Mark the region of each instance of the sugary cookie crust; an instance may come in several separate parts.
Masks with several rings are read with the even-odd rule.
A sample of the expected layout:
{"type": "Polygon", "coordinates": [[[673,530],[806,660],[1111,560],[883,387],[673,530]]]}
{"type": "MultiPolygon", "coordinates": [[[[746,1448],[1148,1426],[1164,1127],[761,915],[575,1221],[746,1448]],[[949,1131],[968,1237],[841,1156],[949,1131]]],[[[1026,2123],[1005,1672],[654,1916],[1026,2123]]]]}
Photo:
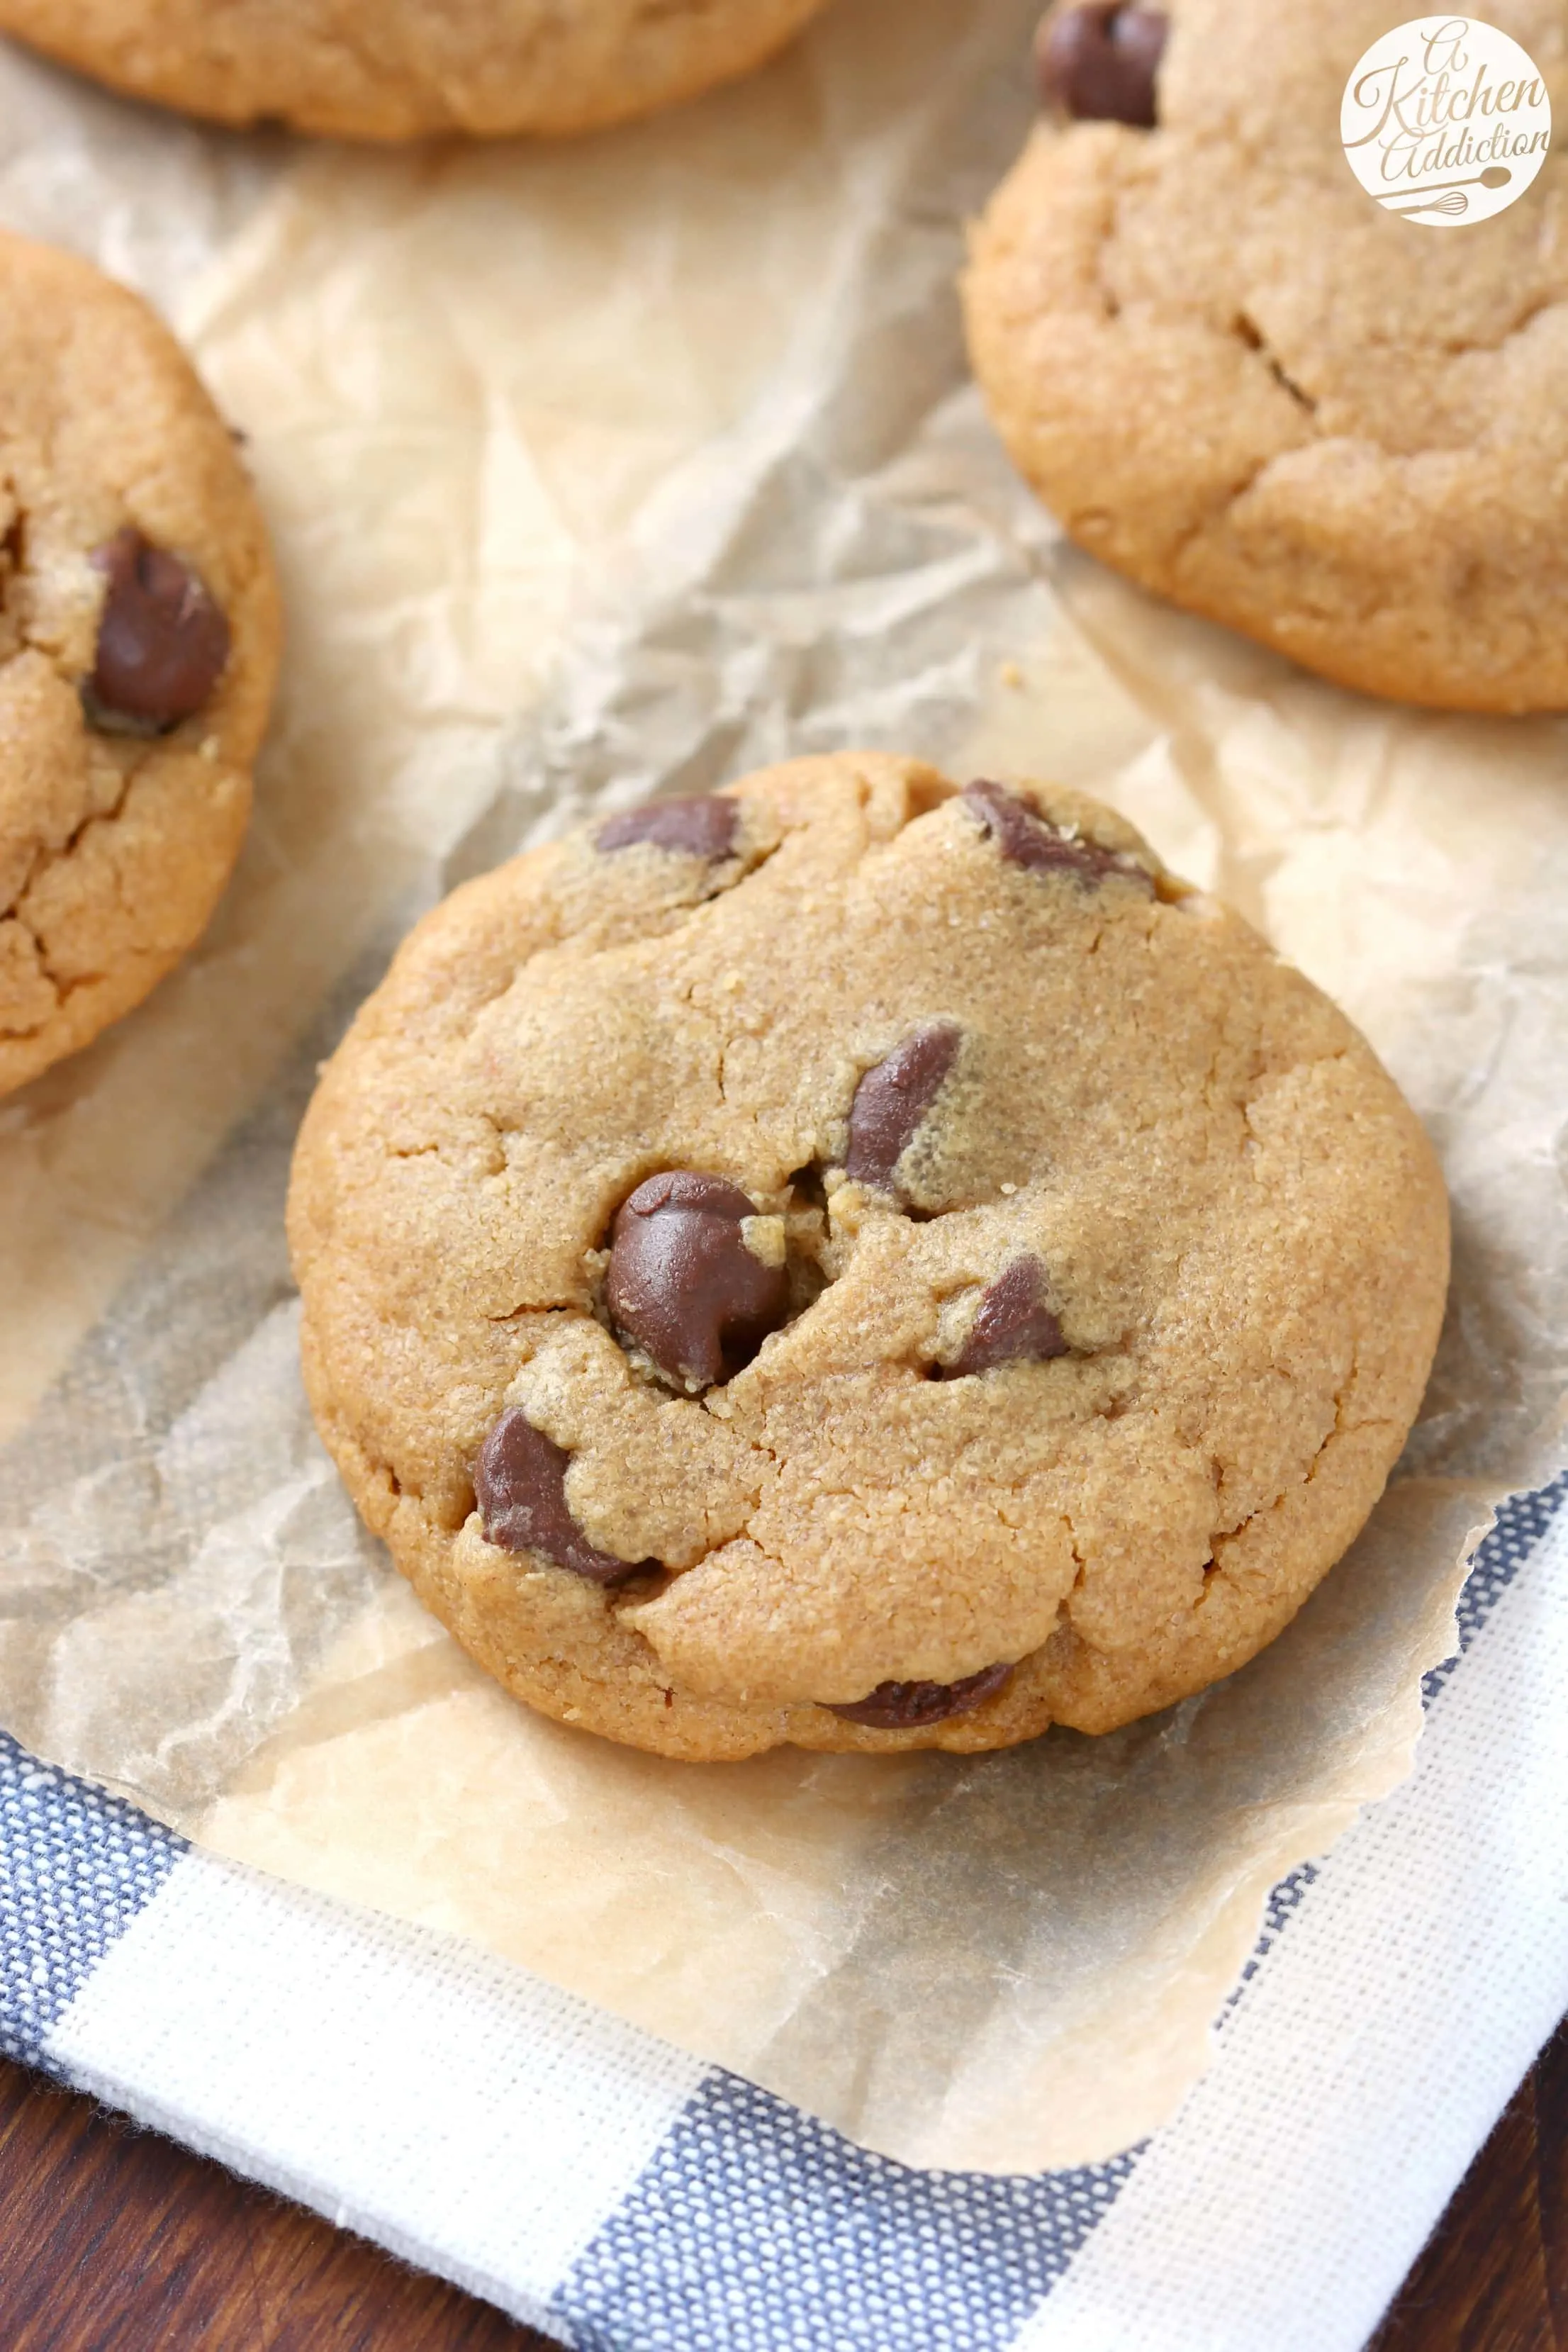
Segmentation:
{"type": "MultiPolygon", "coordinates": [[[[1524,198],[1489,221],[1440,232],[1384,215],[1352,179],[1341,146],[1338,107],[1350,68],[1393,20],[1382,0],[1308,0],[1288,9],[1222,0],[1171,0],[1154,131],[1100,121],[1041,126],[975,231],[963,289],[973,363],[1012,457],[1079,542],[1162,596],[1258,639],[1340,683],[1400,699],[1461,709],[1514,711],[1568,707],[1568,157],[1554,152],[1524,198]]],[[[1525,46],[1550,84],[1559,142],[1568,134],[1568,21],[1555,0],[1496,0],[1486,16],[1525,46]]]]}
{"type": "Polygon", "coordinates": [[[275,118],[309,131],[358,140],[394,141],[450,131],[484,135],[579,133],[665,108],[757,68],[801,30],[825,0],[0,0],[0,28],[121,89],[226,123],[245,124],[275,118]]]}
{"type": "Polygon", "coordinates": [[[1446,1196],[1422,1129],[1350,1024],[1237,918],[1174,880],[1113,813],[1063,792],[1028,788],[1092,870],[1029,871],[1002,857],[981,805],[912,761],[848,755],[774,769],[734,788],[739,836],[717,861],[647,843],[606,852],[581,834],[464,887],[417,927],[324,1073],[297,1148],[289,1214],[312,1409],[358,1506],[425,1601],[507,1687],[552,1716],[676,1757],[737,1758],[784,1741],[818,1748],[991,1748],[1062,1722],[1103,1730],[1203,1686],[1272,1639],[1363,1523],[1416,1412],[1447,1281],[1446,1196]],[[816,1295],[730,1381],[696,1397],[662,1383],[614,1334],[604,1303],[606,1243],[619,1203],[659,1169],[700,1170],[737,1183],[816,1265],[816,1295]],[[571,1455],[564,1496],[586,1544],[625,1561],[667,1563],[611,1588],[487,1538],[474,1495],[476,1457],[509,1408],[571,1455]],[[923,1212],[841,1174],[858,1080],[933,1016],[956,1024],[964,1047],[921,1139],[921,1181],[949,1205],[923,1212]],[[1043,1268],[1067,1352],[952,1377],[984,1286],[1024,1252],[1043,1268]],[[1008,1684],[967,1713],[909,1731],[871,1729],[829,1711],[888,1682],[951,1683],[1016,1661],[1008,1684]]]}
{"type": "Polygon", "coordinates": [[[142,302],[74,257],[0,233],[0,1093],[19,1086],[136,1004],[201,933],[236,858],[248,813],[251,761],[264,730],[277,662],[279,627],[275,580],[259,513],[228,433],[176,344],[142,302]],[[151,737],[105,730],[84,709],[83,687],[92,673],[107,580],[92,555],[130,526],[192,564],[225,613],[233,639],[226,667],[206,706],[171,732],[151,737]]]}

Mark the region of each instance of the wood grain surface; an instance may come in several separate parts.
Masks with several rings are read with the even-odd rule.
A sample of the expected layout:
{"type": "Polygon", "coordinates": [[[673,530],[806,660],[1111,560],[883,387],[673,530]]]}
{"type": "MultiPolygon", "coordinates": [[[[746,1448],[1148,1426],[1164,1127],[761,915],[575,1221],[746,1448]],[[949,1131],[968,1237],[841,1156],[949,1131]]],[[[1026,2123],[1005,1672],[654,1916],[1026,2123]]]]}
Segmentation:
{"type": "MultiPolygon", "coordinates": [[[[0,2347],[9,2352],[546,2352],[547,2339],[174,2145],[0,2061],[0,2347]]],[[[1498,2124],[1375,2340],[1374,2352],[1568,2352],[1568,2025],[1563,2026],[1498,2124]]]]}

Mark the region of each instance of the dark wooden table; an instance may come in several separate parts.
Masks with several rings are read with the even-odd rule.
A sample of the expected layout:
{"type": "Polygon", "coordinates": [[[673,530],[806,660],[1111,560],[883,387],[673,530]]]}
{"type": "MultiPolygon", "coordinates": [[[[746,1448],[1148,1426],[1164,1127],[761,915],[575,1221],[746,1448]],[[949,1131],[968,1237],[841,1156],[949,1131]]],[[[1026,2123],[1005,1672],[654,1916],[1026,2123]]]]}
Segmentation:
{"type": "MultiPolygon", "coordinates": [[[[9,2352],[545,2352],[547,2339],[194,2156],[0,2061],[0,2347],[9,2352]]],[[[1568,2023],[1564,2023],[1480,2153],[1375,2341],[1375,2352],[1568,2352],[1568,2023]]]]}

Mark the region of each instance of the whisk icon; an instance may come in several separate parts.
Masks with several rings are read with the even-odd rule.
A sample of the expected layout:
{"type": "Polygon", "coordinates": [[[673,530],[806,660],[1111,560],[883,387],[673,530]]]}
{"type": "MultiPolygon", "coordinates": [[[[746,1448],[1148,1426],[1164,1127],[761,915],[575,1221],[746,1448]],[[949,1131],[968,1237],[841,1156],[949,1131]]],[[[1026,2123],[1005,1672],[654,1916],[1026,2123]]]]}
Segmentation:
{"type": "Polygon", "coordinates": [[[1436,184],[1425,189],[1401,189],[1382,199],[1385,206],[1398,216],[1410,216],[1424,213],[1438,213],[1450,217],[1464,214],[1468,208],[1468,200],[1463,190],[1475,184],[1493,191],[1508,184],[1512,174],[1505,166],[1492,165],[1466,180],[1449,184],[1436,184]],[[1420,194],[1427,200],[1417,204],[1391,203],[1391,196],[1404,197],[1412,194],[1420,194]]]}

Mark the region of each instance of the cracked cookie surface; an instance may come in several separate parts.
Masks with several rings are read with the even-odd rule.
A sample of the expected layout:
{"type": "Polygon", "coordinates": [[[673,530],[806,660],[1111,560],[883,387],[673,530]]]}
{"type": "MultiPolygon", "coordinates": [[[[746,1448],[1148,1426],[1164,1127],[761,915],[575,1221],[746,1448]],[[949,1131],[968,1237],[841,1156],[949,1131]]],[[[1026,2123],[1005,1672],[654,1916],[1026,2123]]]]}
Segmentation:
{"type": "Polygon", "coordinates": [[[0,233],[0,1094],[24,1083],[135,1005],[200,935],[235,861],[249,811],[251,762],[265,726],[279,649],[278,598],[263,524],[228,432],[172,337],[140,299],[75,257],[0,233]]]}
{"type": "MultiPolygon", "coordinates": [[[[1352,176],[1340,140],[1340,100],[1350,69],[1393,20],[1383,0],[1306,0],[1289,9],[1223,0],[1166,0],[1167,31],[1154,63],[1154,128],[1126,121],[1047,119],[974,232],[964,290],[971,354],[994,418],[1015,461],[1077,541],[1170,601],[1253,636],[1340,683],[1390,698],[1460,709],[1514,711],[1568,707],[1568,18],[1558,0],[1497,0],[1486,16],[1529,50],[1551,89],[1556,147],[1525,196],[1489,221],[1440,231],[1384,214],[1352,176]]],[[[1107,12],[1059,7],[1054,24],[1107,12]]]]}
{"type": "Polygon", "coordinates": [[[417,927],[326,1069],[300,1137],[289,1211],[312,1408],[359,1507],[426,1602],[513,1693],[558,1718],[677,1757],[736,1758],[786,1741],[821,1749],[1005,1746],[1058,1721],[1098,1731],[1161,1706],[1233,1669],[1278,1633],[1363,1523],[1418,1408],[1447,1290],[1447,1201],[1425,1133],[1368,1047],[1336,1009],[1233,914],[1179,883],[1110,810],[1046,786],[954,788],[919,764],[879,754],[807,761],[756,775],[723,796],[725,824],[601,824],[466,885],[417,927]]]}
{"type": "Polygon", "coordinates": [[[755,68],[787,43],[824,5],[824,0],[226,0],[220,8],[208,0],[0,0],[0,29],[126,92],[232,125],[278,119],[303,131],[357,140],[395,141],[449,131],[485,136],[577,133],[656,111],[755,68]]]}

